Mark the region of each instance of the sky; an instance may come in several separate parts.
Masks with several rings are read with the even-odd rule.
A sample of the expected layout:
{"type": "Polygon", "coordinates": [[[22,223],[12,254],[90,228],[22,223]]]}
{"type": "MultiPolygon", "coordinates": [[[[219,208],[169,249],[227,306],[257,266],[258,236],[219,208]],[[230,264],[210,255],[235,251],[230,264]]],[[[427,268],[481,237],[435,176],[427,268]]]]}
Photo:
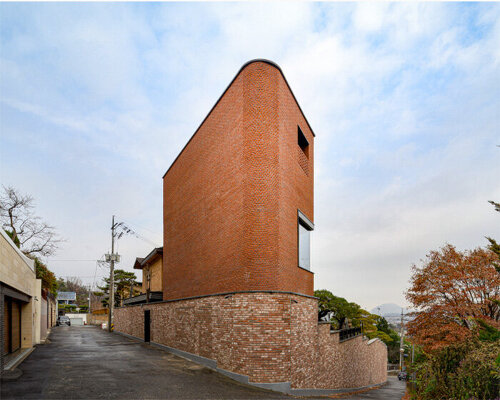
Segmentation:
{"type": "Polygon", "coordinates": [[[368,309],[383,303],[407,304],[404,297],[413,264],[420,265],[427,253],[449,243],[462,250],[486,245],[485,235],[500,238],[500,217],[486,201],[500,198],[500,3],[320,3],[306,2],[252,3],[0,3],[0,181],[36,198],[36,213],[54,226],[65,240],[57,254],[45,261],[58,277],[79,276],[85,284],[97,284],[109,271],[95,262],[111,249],[111,215],[138,234],[121,237],[116,246],[123,259],[117,267],[132,271],[133,261],[162,244],[162,176],[243,64],[253,58],[267,58],[277,63],[282,69],[315,134],[315,227],[311,243],[311,263],[317,289],[327,289],[368,309]]]}

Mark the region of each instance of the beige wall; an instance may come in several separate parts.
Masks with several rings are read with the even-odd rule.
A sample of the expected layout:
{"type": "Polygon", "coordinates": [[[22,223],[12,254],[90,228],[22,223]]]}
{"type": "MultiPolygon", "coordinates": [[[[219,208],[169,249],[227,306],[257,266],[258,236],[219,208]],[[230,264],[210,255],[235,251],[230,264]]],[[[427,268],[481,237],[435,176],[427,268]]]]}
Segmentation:
{"type": "MultiPolygon", "coordinates": [[[[36,302],[33,297],[29,303],[23,303],[21,310],[21,348],[27,348],[31,347],[38,342],[36,340],[37,325],[35,325],[35,309],[34,305],[36,302]]],[[[39,331],[39,324],[38,326],[38,333],[39,331]]]]}
{"type": "Polygon", "coordinates": [[[38,287],[41,290],[41,280],[37,280],[34,269],[34,261],[25,256],[17,247],[3,230],[0,228],[0,281],[5,284],[31,297],[30,302],[22,304],[21,313],[22,311],[21,323],[22,341],[21,346],[24,348],[30,347],[39,341],[40,323],[35,321],[39,318],[40,310],[36,310],[39,305],[40,301],[35,301],[41,299],[41,291],[37,291],[38,287]]]}
{"type": "Polygon", "coordinates": [[[33,344],[39,344],[41,341],[41,319],[42,295],[41,297],[42,291],[42,283],[41,279],[36,279],[35,284],[36,289],[35,292],[35,300],[32,298],[31,302],[33,303],[33,311],[34,309],[33,318],[34,329],[33,332],[33,344]]]}
{"type": "Polygon", "coordinates": [[[56,325],[57,317],[57,303],[55,299],[53,299],[49,298],[49,325],[50,323],[49,329],[56,325]]]}
{"type": "Polygon", "coordinates": [[[4,231],[0,228],[0,281],[28,295],[33,296],[35,291],[34,280],[35,280],[34,261],[28,258],[17,248],[4,231]]]}
{"type": "Polygon", "coordinates": [[[142,293],[146,293],[147,289],[147,269],[149,268],[151,272],[151,286],[150,291],[162,291],[162,269],[163,271],[162,264],[162,256],[153,263],[143,268],[142,292],[142,293]]]}

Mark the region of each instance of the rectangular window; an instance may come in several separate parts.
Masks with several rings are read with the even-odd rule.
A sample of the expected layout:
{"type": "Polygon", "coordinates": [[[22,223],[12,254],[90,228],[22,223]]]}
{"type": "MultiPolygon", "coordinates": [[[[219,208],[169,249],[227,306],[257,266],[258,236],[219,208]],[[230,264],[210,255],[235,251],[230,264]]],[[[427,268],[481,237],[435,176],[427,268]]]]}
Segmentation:
{"type": "Polygon", "coordinates": [[[307,270],[310,270],[310,234],[314,227],[314,226],[309,220],[302,212],[298,211],[298,266],[307,270]]]}
{"type": "Polygon", "coordinates": [[[307,158],[309,158],[309,144],[305,136],[301,130],[299,126],[298,128],[298,144],[300,148],[306,157],[307,158]]]}
{"type": "Polygon", "coordinates": [[[310,270],[310,231],[306,229],[303,225],[299,223],[299,266],[305,269],[310,270]]]}

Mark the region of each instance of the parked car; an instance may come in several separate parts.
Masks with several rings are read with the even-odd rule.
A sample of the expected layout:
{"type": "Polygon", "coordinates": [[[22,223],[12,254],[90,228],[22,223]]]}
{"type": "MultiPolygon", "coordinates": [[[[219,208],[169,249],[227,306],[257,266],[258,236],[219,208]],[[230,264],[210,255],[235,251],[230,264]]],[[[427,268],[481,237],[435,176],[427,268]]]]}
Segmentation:
{"type": "Polygon", "coordinates": [[[56,323],[58,325],[56,326],[66,325],[71,326],[71,322],[69,317],[65,316],[59,316],[56,323]]]}

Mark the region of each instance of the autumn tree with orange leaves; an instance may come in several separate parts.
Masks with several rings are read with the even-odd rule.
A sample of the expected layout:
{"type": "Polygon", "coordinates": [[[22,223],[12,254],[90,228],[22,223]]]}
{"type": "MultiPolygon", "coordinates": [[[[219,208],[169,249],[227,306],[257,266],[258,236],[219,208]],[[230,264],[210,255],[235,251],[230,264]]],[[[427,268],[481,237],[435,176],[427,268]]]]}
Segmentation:
{"type": "Polygon", "coordinates": [[[418,311],[414,320],[408,324],[408,333],[427,350],[435,350],[448,345],[459,342],[478,334],[479,328],[485,324],[500,330],[500,275],[495,268],[498,263],[498,255],[488,249],[478,248],[473,250],[460,252],[453,246],[448,244],[438,251],[431,251],[420,267],[413,265],[413,275],[410,281],[411,287],[406,293],[406,298],[418,311]]]}

